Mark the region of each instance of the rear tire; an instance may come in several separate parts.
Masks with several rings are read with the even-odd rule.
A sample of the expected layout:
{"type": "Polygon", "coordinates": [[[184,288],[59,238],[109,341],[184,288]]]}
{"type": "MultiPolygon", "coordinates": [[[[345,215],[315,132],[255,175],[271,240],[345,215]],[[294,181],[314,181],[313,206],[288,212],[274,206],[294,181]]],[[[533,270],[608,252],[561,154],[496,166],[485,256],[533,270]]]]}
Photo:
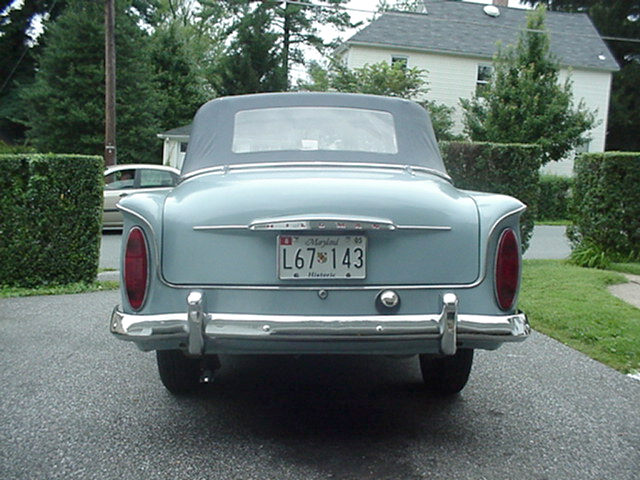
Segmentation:
{"type": "MultiPolygon", "coordinates": [[[[204,370],[209,367],[205,364],[205,359],[188,357],[181,350],[159,350],[156,352],[158,369],[161,381],[167,390],[176,395],[191,393],[199,387],[204,370]]],[[[210,365],[220,366],[216,357],[209,358],[205,357],[210,365]]]]}
{"type": "Polygon", "coordinates": [[[459,393],[465,386],[469,377],[473,361],[474,349],[459,349],[453,356],[449,356],[429,354],[420,354],[420,365],[423,378],[428,390],[437,395],[453,395],[459,393]]]}

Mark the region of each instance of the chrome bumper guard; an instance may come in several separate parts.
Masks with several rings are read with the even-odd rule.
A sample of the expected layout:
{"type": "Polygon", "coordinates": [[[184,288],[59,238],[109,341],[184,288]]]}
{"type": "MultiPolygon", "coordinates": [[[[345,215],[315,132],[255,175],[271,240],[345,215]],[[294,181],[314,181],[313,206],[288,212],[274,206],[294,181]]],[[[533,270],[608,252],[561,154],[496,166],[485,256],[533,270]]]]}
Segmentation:
{"type": "Polygon", "coordinates": [[[332,316],[306,316],[206,313],[204,294],[194,290],[187,296],[187,313],[153,315],[126,314],[115,308],[111,317],[110,329],[112,334],[124,340],[133,341],[143,350],[156,349],[150,345],[175,344],[174,348],[185,348],[190,355],[200,355],[206,353],[205,348],[208,341],[229,339],[240,340],[267,340],[272,339],[323,341],[351,339],[355,342],[383,340],[421,339],[438,342],[439,353],[446,355],[455,355],[459,341],[471,341],[494,348],[504,342],[523,341],[530,335],[530,327],[526,316],[523,312],[507,315],[467,315],[458,313],[458,297],[453,293],[444,294],[442,310],[440,314],[410,315],[332,316]]]}

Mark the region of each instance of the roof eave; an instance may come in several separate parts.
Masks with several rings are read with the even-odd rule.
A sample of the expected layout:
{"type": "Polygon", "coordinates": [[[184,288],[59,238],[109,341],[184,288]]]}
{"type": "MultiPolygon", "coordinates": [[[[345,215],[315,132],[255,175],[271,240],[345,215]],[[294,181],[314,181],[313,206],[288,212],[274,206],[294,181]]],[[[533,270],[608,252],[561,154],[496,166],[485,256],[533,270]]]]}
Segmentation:
{"type": "Polygon", "coordinates": [[[186,134],[169,134],[159,133],[161,134],[157,134],[157,137],[161,139],[168,139],[183,140],[187,141],[190,137],[190,135],[186,134]]]}

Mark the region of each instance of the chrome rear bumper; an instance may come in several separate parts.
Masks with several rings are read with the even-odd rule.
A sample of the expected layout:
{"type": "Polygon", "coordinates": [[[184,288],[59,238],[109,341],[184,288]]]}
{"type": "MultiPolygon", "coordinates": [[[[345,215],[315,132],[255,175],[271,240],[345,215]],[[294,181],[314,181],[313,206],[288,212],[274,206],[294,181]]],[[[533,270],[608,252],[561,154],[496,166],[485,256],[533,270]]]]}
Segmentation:
{"type": "Polygon", "coordinates": [[[186,313],[151,315],[126,314],[115,308],[111,316],[110,328],[112,333],[121,339],[135,342],[141,350],[182,349],[192,355],[220,353],[372,353],[381,354],[434,353],[453,355],[459,347],[493,349],[505,342],[523,341],[530,335],[530,326],[524,313],[497,316],[458,314],[458,298],[452,293],[444,295],[442,310],[439,314],[411,315],[327,316],[285,316],[218,313],[206,312],[203,293],[194,290],[187,298],[186,313]]]}

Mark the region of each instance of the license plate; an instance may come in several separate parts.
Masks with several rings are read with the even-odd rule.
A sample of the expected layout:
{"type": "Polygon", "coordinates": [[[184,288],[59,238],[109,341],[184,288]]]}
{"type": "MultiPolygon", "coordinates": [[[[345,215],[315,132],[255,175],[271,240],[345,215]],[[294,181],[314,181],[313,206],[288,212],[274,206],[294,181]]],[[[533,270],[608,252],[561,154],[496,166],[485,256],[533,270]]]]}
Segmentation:
{"type": "Polygon", "coordinates": [[[283,280],[298,279],[312,280],[333,279],[366,279],[366,237],[362,235],[336,235],[332,236],[290,235],[279,235],[277,239],[278,247],[278,277],[283,280]]]}

